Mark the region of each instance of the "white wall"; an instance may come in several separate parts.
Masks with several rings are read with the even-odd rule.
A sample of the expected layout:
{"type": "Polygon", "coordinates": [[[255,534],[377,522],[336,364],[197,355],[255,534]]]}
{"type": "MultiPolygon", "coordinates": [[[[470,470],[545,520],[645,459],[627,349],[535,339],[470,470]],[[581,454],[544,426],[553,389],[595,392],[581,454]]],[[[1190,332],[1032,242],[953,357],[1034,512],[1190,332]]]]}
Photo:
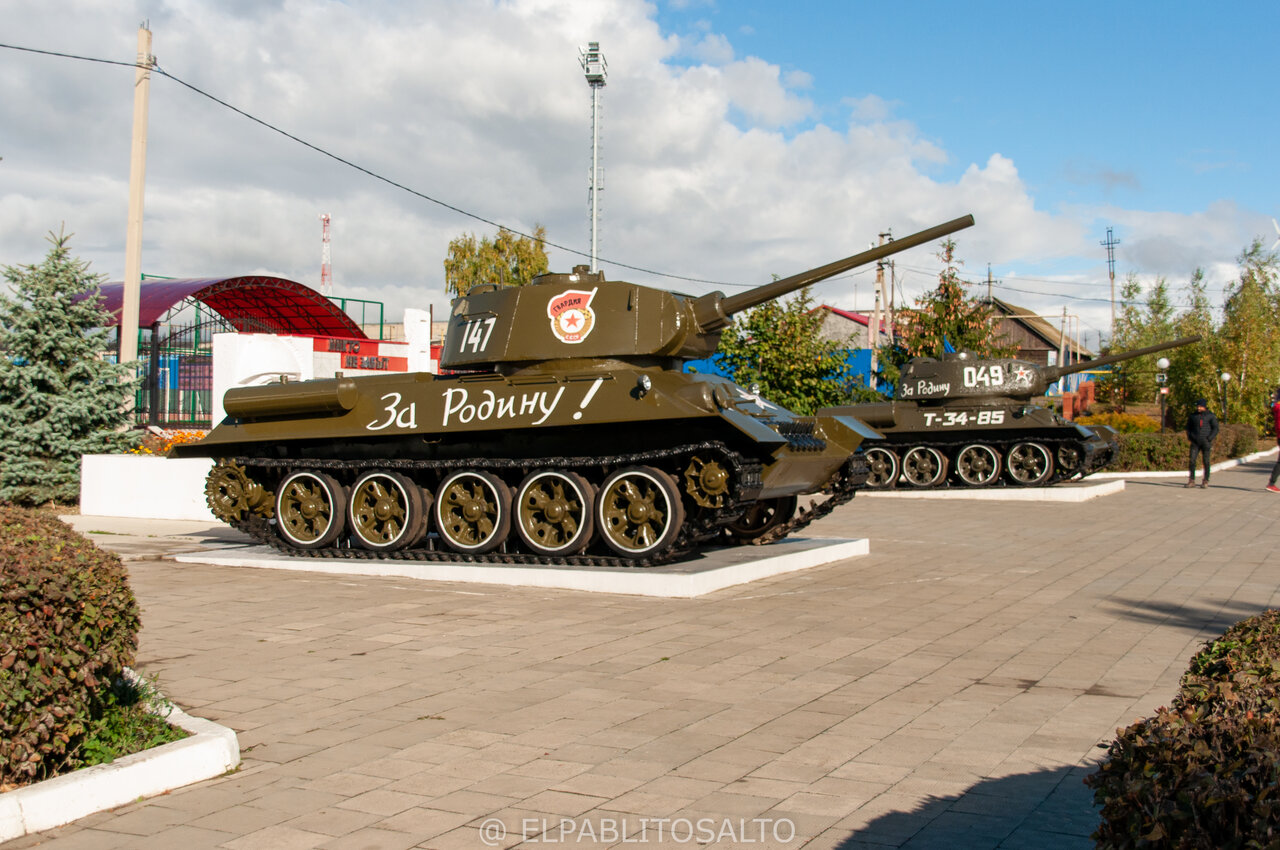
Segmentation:
{"type": "Polygon", "coordinates": [[[204,458],[175,459],[144,455],[123,454],[119,455],[86,455],[82,457],[80,511],[84,515],[160,519],[217,521],[208,509],[205,499],[205,479],[213,464],[212,459],[204,458]]]}

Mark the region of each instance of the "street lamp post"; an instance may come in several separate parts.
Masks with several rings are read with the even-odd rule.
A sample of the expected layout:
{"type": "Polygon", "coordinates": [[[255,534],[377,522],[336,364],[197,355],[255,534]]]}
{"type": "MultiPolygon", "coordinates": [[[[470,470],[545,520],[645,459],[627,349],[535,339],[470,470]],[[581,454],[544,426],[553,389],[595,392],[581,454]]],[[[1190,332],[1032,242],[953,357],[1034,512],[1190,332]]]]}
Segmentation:
{"type": "Polygon", "coordinates": [[[1158,371],[1156,377],[1157,383],[1159,384],[1160,412],[1161,433],[1163,434],[1165,430],[1165,419],[1166,403],[1168,394],[1167,379],[1167,370],[1170,365],[1170,361],[1166,358],[1161,357],[1156,362],[1158,371]]]}
{"type": "Polygon", "coordinates": [[[1229,372],[1223,371],[1220,376],[1222,383],[1222,387],[1223,415],[1222,419],[1224,424],[1228,421],[1227,394],[1227,386],[1232,377],[1229,372]]]}

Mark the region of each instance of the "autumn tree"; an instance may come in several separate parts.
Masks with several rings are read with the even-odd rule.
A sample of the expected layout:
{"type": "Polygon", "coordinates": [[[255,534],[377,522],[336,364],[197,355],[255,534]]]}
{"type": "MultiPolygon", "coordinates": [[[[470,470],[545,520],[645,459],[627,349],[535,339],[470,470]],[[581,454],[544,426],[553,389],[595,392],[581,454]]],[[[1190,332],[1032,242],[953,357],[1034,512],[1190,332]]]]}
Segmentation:
{"type": "MultiPolygon", "coordinates": [[[[1175,314],[1166,279],[1158,278],[1144,297],[1142,285],[1137,276],[1131,273],[1121,286],[1121,308],[1115,319],[1115,330],[1105,353],[1121,353],[1169,341],[1174,338],[1175,314]]],[[[1127,360],[1115,365],[1101,384],[1101,397],[1121,407],[1127,402],[1153,402],[1157,399],[1156,360],[1166,355],[1162,352],[1127,360]]]]}
{"type": "Polygon", "coordinates": [[[457,295],[464,295],[474,286],[481,284],[496,284],[504,286],[520,286],[531,282],[534,277],[547,271],[549,267],[544,245],[546,236],[544,226],[536,225],[531,236],[519,236],[502,226],[494,238],[485,237],[478,240],[474,234],[465,234],[451,241],[444,261],[446,290],[457,295]]]}
{"type": "Polygon", "coordinates": [[[914,357],[938,357],[949,349],[956,351],[967,350],[983,358],[1011,357],[1018,350],[1004,335],[996,336],[994,308],[969,294],[966,283],[960,279],[957,267],[963,263],[955,257],[955,240],[948,239],[941,243],[941,250],[937,255],[944,265],[937,288],[923,294],[915,300],[916,307],[901,309],[895,316],[896,339],[892,346],[882,346],[878,353],[884,367],[885,379],[896,383],[900,367],[914,357]]]}
{"type": "Polygon", "coordinates": [[[1264,249],[1260,239],[1255,239],[1237,260],[1242,270],[1239,279],[1227,286],[1224,296],[1223,319],[1219,334],[1219,367],[1233,376],[1227,388],[1228,410],[1231,420],[1264,428],[1270,411],[1268,401],[1280,375],[1280,292],[1277,288],[1277,254],[1264,249]]]}
{"type": "Polygon", "coordinates": [[[1163,354],[1171,363],[1167,371],[1169,394],[1167,405],[1171,422],[1179,422],[1193,409],[1195,401],[1200,398],[1212,399],[1218,397],[1218,340],[1212,307],[1207,292],[1203,269],[1196,268],[1184,290],[1188,305],[1186,310],[1173,321],[1172,338],[1179,338],[1200,335],[1200,342],[1173,349],[1163,354]]]}
{"type": "Polygon", "coordinates": [[[822,407],[850,403],[858,397],[859,378],[845,360],[847,343],[821,337],[822,314],[812,309],[813,298],[807,286],[785,301],[771,300],[738,315],[721,336],[715,361],[739,384],[746,387],[757,383],[764,398],[798,414],[810,415],[822,407]]]}
{"type": "Polygon", "coordinates": [[[74,503],[78,500],[80,459],[83,454],[121,450],[129,441],[120,431],[129,422],[126,403],[132,391],[133,364],[118,365],[105,360],[108,315],[101,306],[100,276],[88,273],[88,263],[71,256],[68,234],[50,235],[51,250],[40,265],[7,266],[2,269],[11,293],[0,293],[0,500],[24,504],[39,504],[51,501],[74,503]]]}

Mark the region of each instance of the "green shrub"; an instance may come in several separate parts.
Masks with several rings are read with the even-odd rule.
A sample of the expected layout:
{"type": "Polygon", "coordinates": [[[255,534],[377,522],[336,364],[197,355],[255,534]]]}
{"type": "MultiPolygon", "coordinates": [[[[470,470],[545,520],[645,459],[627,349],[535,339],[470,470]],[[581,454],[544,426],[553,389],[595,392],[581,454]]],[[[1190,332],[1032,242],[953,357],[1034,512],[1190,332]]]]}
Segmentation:
{"type": "MultiPolygon", "coordinates": [[[[1187,467],[1190,445],[1184,432],[1167,431],[1163,433],[1120,433],[1119,438],[1119,452],[1116,460],[1109,469],[1124,472],[1181,470],[1187,467]]],[[[1256,429],[1249,425],[1232,424],[1222,426],[1219,436],[1213,444],[1211,461],[1215,463],[1250,454],[1257,450],[1258,437],[1256,429]]]]}
{"type": "Polygon", "coordinates": [[[1280,668],[1280,612],[1270,610],[1233,626],[1221,638],[1208,642],[1192,660],[1172,705],[1120,732],[1099,769],[1085,780],[1102,808],[1102,823],[1093,836],[1099,848],[1255,848],[1280,846],[1280,668]]]}
{"type": "Polygon", "coordinates": [[[1112,427],[1118,432],[1125,434],[1158,432],[1160,428],[1159,420],[1150,416],[1139,414],[1108,412],[1098,414],[1076,417],[1074,421],[1083,425],[1106,425],[1112,427]]]}
{"type": "Polygon", "coordinates": [[[48,513],[0,504],[0,782],[27,782],[47,777],[57,770],[81,741],[94,717],[100,716],[107,687],[133,659],[137,644],[138,608],[119,558],[99,549],[48,513]]]}

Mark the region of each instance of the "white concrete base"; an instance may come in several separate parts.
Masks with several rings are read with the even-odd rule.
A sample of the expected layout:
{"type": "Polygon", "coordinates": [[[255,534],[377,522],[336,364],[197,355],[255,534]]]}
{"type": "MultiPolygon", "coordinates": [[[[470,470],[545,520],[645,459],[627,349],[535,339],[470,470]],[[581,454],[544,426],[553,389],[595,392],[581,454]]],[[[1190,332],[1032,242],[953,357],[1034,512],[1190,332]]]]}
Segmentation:
{"type": "Polygon", "coordinates": [[[550,588],[673,598],[691,598],[732,586],[868,554],[868,539],[796,538],[762,546],[725,547],[707,550],[688,561],[658,567],[636,568],[468,564],[392,560],[295,557],[279,554],[264,546],[172,556],[177,562],[357,575],[384,576],[424,580],[550,588]]]}
{"type": "Polygon", "coordinates": [[[147,455],[122,454],[118,455],[86,455],[82,457],[80,503],[82,514],[131,518],[216,521],[207,506],[205,498],[206,477],[213,464],[212,458],[169,458],[147,455]]]}
{"type": "Polygon", "coordinates": [[[1017,487],[1013,486],[990,488],[930,490],[915,491],[898,489],[889,491],[860,490],[857,498],[918,499],[988,501],[1023,501],[1068,503],[1085,501],[1124,491],[1123,479],[1098,483],[1087,482],[1062,484],[1045,487],[1017,487]]]}
{"type": "Polygon", "coordinates": [[[240,764],[239,742],[232,730],[202,718],[192,717],[173,706],[166,720],[192,734],[188,738],[118,759],[108,764],[97,765],[0,794],[0,842],[57,827],[89,815],[223,774],[240,764]]]}

